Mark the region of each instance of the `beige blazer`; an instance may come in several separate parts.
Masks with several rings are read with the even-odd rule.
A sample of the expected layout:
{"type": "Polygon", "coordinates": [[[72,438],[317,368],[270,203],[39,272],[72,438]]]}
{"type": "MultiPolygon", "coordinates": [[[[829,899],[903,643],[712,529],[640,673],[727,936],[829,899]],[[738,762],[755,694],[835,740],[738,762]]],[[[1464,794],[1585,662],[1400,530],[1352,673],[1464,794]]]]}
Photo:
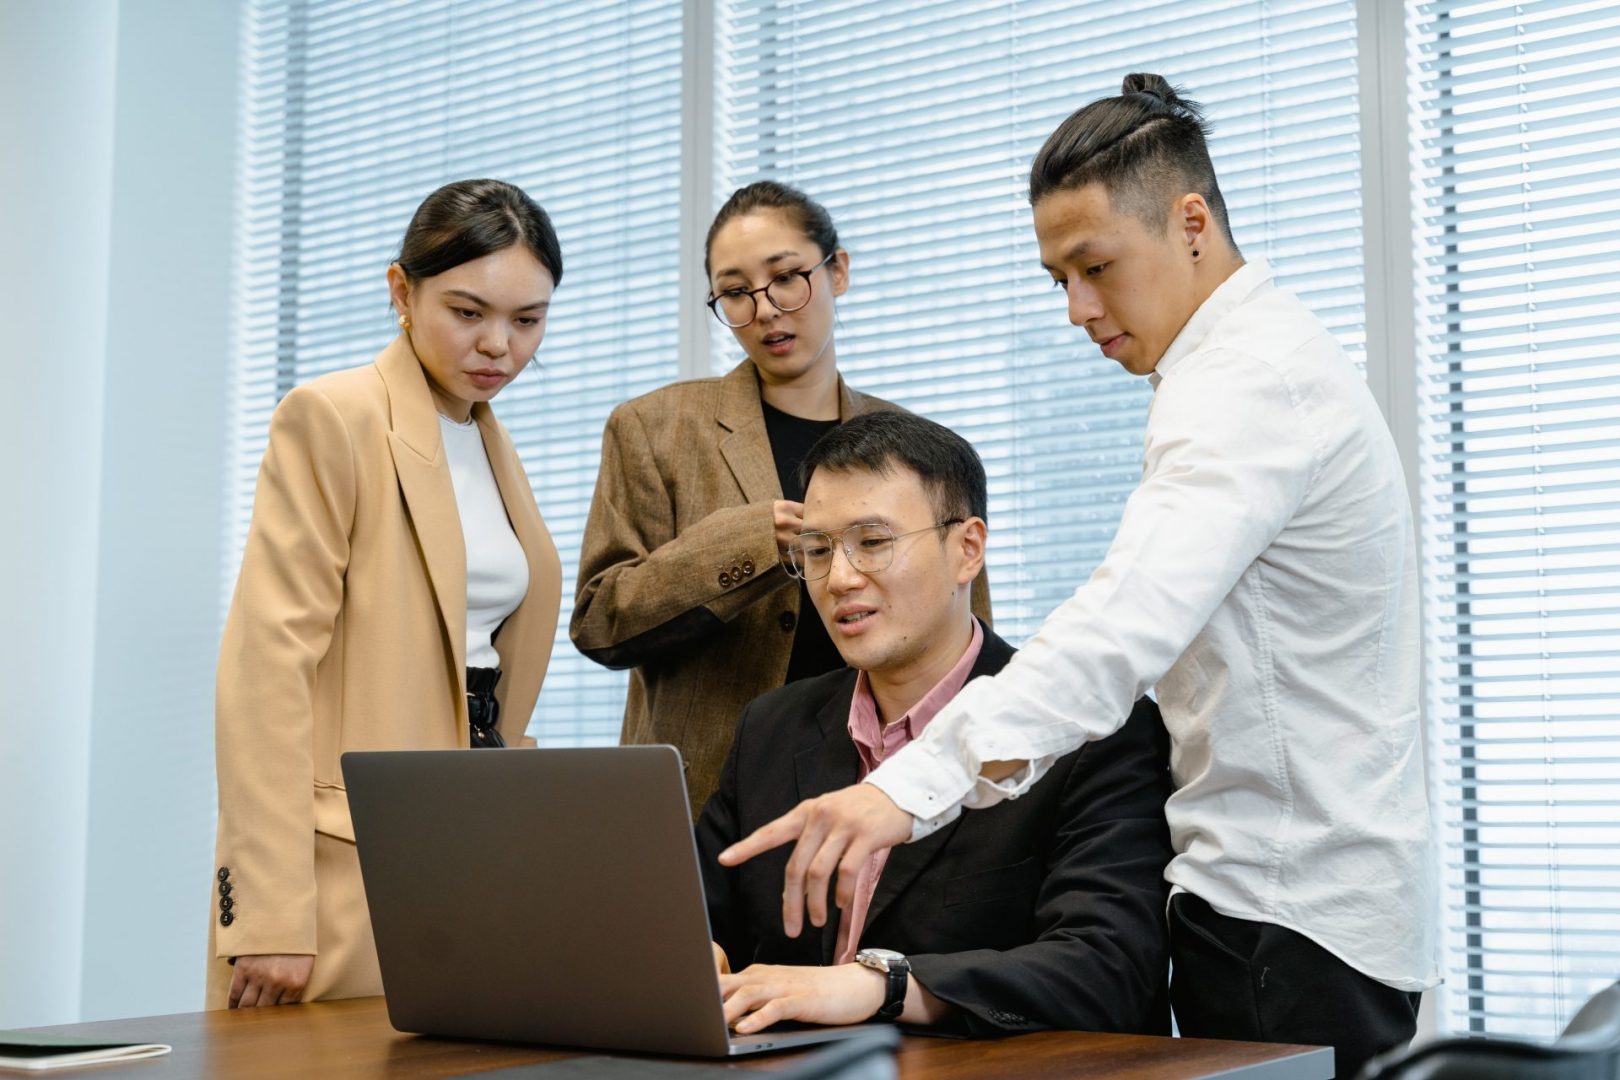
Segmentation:
{"type": "MultiPolygon", "coordinates": [[[[681,750],[694,817],[713,791],[744,704],[785,681],[797,619],[818,615],[799,611],[800,589],[779,562],[772,504],[783,496],[768,439],[755,367],[747,359],[723,377],[675,383],[622,404],[610,415],[604,435],[601,463],[582,548],[570,637],[584,655],[611,668],[632,668],[621,741],[626,744],[669,743],[681,750]]],[[[839,379],[840,421],[864,411],[900,407],[849,388],[839,379]]],[[[974,587],[974,610],[988,622],[990,604],[984,576],[974,587]]]]}
{"type": "MultiPolygon", "coordinates": [[[[211,884],[207,1006],[224,1007],[232,972],[226,958],[254,954],[315,954],[304,1001],[382,992],[339,760],[347,749],[468,747],[465,677],[466,567],[460,520],[436,411],[422,367],[403,336],[388,346],[372,364],[320,377],[289,392],[273,414],[237,587],[226,623],[217,674],[216,733],[219,805],[215,874],[211,884]]],[[[520,746],[549,660],[559,608],[560,561],[510,437],[485,403],[472,410],[513,529],[529,560],[529,592],[494,638],[503,673],[497,692],[505,741],[520,746]]]]}

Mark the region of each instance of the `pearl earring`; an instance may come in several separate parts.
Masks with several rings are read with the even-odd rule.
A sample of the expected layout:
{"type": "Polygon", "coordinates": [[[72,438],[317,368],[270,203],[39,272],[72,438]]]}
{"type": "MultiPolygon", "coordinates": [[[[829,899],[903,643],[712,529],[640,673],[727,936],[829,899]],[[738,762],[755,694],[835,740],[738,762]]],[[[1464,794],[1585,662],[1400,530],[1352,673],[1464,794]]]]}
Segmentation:
{"type": "Polygon", "coordinates": [[[408,331],[411,327],[411,321],[407,315],[401,314],[398,318],[398,323],[402,330],[408,331]]]}

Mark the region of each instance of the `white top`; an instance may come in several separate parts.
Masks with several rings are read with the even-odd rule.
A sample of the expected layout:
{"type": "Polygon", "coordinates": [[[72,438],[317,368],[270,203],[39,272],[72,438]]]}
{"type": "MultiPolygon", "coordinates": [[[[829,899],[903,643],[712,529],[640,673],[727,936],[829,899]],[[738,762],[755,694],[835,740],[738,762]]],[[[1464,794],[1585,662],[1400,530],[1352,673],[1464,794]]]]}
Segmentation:
{"type": "Polygon", "coordinates": [[[528,560],[513,530],[492,471],[479,427],[474,420],[461,425],[440,414],[440,427],[461,520],[466,554],[467,576],[466,664],[470,667],[499,668],[500,659],[492,643],[493,634],[522,601],[529,585],[528,560]]]}
{"type": "Polygon", "coordinates": [[[1272,923],[1300,932],[1374,980],[1409,991],[1438,983],[1437,882],[1420,725],[1418,585],[1410,504],[1394,443],[1363,380],[1325,327],[1256,261],[1239,268],[1193,315],[1158,364],[1145,436],[1143,476],[1103,562],[998,675],[974,680],[936,716],[923,735],[869,778],[916,819],[915,840],[971,809],[1027,790],[1057,757],[1120,728],[1137,697],[1153,686],[1171,739],[1175,793],[1165,808],[1176,854],[1165,877],[1227,915],[1272,923]],[[983,761],[1028,760],[1033,764],[999,784],[978,777],[983,761]]]}

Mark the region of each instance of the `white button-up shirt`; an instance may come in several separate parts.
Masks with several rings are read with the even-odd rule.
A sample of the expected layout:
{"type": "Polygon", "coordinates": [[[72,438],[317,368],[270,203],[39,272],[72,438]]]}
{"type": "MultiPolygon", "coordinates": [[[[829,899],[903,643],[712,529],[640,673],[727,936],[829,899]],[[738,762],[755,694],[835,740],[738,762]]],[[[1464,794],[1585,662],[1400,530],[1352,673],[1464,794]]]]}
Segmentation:
{"type": "Polygon", "coordinates": [[[1368,977],[1410,991],[1437,983],[1437,882],[1419,710],[1419,630],[1415,545],[1407,488],[1392,438],[1363,380],[1328,330],[1257,261],[1241,267],[1196,310],[1157,366],[1145,436],[1143,482],[1127,501],[1115,540],[1094,575],[1057,609],[1000,674],[973,681],[935,717],[921,737],[873,772],[870,781],[916,818],[915,840],[970,809],[1025,791],[1059,755],[1118,730],[1137,697],[1153,686],[1173,743],[1175,792],[1165,808],[1175,851],[1166,879],[1226,914],[1299,931],[1368,977]],[[984,761],[1027,760],[1032,764],[999,784],[978,776],[984,761]]]}

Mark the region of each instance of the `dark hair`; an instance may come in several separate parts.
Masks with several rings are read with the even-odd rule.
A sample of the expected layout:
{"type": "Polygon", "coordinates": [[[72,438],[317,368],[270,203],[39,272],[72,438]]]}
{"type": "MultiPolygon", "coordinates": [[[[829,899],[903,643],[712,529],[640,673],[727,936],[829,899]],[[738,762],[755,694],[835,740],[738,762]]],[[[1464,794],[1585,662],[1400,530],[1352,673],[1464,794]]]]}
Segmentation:
{"type": "Polygon", "coordinates": [[[1113,206],[1136,217],[1153,231],[1163,229],[1173,199],[1192,191],[1203,197],[1229,243],[1236,248],[1206,142],[1209,129],[1196,102],[1186,100],[1160,75],[1137,73],[1124,77],[1121,96],[1096,100],[1071,114],[1050,136],[1035,158],[1030,171],[1029,201],[1033,205],[1053,191],[1079,188],[1096,181],[1102,184],[1113,206]]]}
{"type": "Polygon", "coordinates": [[[987,480],[982,461],[970,443],[951,429],[913,413],[885,410],[861,413],[820,437],[800,464],[799,477],[806,488],[817,468],[842,473],[862,468],[888,477],[898,465],[918,475],[939,519],[975,517],[987,519],[987,480]]]}
{"type": "Polygon", "coordinates": [[[516,244],[523,244],[552,276],[553,284],[560,284],[564,272],[559,242],[546,212],[520,188],[497,179],[471,179],[447,184],[432,192],[417,208],[406,230],[396,261],[410,279],[427,278],[516,244]]]}
{"type": "Polygon", "coordinates": [[[710,271],[709,254],[714,238],[722,227],[733,218],[752,212],[768,209],[781,211],[808,238],[819,247],[821,256],[830,255],[838,246],[838,235],[830,215],[823,206],[795,187],[772,180],[760,180],[733,191],[717,213],[705,237],[704,268],[706,276],[710,271]]]}

